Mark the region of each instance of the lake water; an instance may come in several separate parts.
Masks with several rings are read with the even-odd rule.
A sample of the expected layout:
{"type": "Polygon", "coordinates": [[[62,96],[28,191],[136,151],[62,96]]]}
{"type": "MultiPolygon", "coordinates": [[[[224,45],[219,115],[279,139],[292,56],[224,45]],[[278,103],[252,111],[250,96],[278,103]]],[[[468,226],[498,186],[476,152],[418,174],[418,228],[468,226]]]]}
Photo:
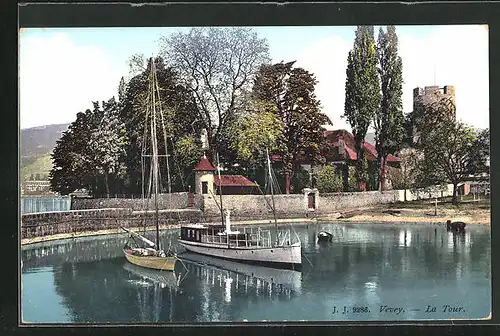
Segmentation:
{"type": "MultiPolygon", "coordinates": [[[[175,273],[148,270],[131,265],[125,260],[121,248],[128,238],[124,235],[100,236],[41,243],[22,247],[23,260],[21,305],[23,321],[29,323],[133,323],[156,322],[266,321],[413,320],[471,319],[486,318],[491,312],[490,226],[469,225],[465,234],[448,233],[443,225],[326,224],[297,225],[295,229],[303,244],[303,268],[300,272],[241,264],[188,253],[183,254],[184,264],[177,263],[175,273]],[[321,230],[326,230],[335,234],[333,242],[317,244],[316,234],[321,230]]],[[[176,247],[177,230],[162,233],[163,243],[172,242],[176,247]]]]}

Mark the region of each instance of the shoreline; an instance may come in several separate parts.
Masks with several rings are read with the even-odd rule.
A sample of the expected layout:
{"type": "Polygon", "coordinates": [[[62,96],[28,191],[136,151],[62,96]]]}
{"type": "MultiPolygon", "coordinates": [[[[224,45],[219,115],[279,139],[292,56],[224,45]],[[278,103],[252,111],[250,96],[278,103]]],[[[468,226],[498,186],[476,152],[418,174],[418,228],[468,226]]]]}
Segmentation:
{"type": "MultiPolygon", "coordinates": [[[[417,210],[407,209],[401,209],[399,214],[391,214],[381,213],[379,209],[363,209],[365,213],[355,214],[348,218],[339,218],[339,213],[320,215],[313,218],[283,218],[277,220],[278,224],[289,223],[299,223],[307,225],[312,224],[319,224],[327,222],[332,223],[347,223],[363,225],[366,224],[379,225],[383,224],[396,226],[401,225],[416,224],[414,225],[425,224],[444,225],[449,218],[455,221],[462,221],[466,223],[472,223],[475,225],[490,226],[490,211],[483,211],[479,214],[471,213],[438,213],[438,217],[431,214],[428,209],[421,209],[417,210]]],[[[52,235],[21,239],[21,246],[49,241],[76,238],[127,233],[120,228],[111,229],[52,235]]],[[[237,220],[231,221],[231,225],[267,225],[272,224],[275,220],[265,219],[258,219],[254,220],[237,220]]],[[[160,225],[160,231],[180,228],[180,224],[160,225]]],[[[145,228],[136,227],[126,228],[132,231],[141,231],[145,228]]],[[[146,231],[152,231],[156,229],[152,226],[146,228],[146,231]]]]}

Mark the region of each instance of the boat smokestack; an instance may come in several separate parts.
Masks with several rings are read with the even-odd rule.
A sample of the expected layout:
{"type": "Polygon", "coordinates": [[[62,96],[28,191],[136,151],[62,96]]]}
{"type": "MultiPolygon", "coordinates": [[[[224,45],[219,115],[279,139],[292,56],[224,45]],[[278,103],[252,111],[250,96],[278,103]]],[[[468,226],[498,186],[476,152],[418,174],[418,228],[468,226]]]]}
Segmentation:
{"type": "Polygon", "coordinates": [[[230,210],[226,209],[225,211],[226,215],[226,219],[225,223],[226,227],[226,232],[229,233],[231,232],[230,223],[230,210]]]}

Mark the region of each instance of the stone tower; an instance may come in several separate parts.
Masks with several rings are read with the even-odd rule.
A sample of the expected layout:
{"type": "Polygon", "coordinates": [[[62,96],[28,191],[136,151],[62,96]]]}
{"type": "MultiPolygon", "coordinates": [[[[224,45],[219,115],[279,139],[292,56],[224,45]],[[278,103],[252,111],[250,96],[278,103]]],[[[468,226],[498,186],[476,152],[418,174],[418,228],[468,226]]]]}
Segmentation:
{"type": "Polygon", "coordinates": [[[448,85],[441,88],[438,86],[427,86],[423,88],[418,87],[413,90],[413,107],[414,111],[417,103],[421,103],[425,105],[429,105],[438,101],[444,98],[449,98],[453,103],[456,107],[455,91],[455,87],[448,85]]]}
{"type": "Polygon", "coordinates": [[[203,155],[198,164],[194,169],[195,173],[195,194],[209,194],[214,193],[214,173],[216,170],[215,168],[205,155],[203,155]]]}
{"type": "MultiPolygon", "coordinates": [[[[448,85],[443,87],[435,86],[427,86],[423,88],[418,87],[413,89],[413,111],[415,111],[417,104],[430,105],[434,103],[438,102],[442,99],[450,99],[452,103],[456,106],[455,93],[455,87],[448,85]]],[[[413,129],[413,142],[417,142],[420,135],[414,124],[413,129]]],[[[457,116],[455,114],[451,116],[454,118],[457,116]]],[[[453,112],[456,113],[456,110],[453,112]]]]}

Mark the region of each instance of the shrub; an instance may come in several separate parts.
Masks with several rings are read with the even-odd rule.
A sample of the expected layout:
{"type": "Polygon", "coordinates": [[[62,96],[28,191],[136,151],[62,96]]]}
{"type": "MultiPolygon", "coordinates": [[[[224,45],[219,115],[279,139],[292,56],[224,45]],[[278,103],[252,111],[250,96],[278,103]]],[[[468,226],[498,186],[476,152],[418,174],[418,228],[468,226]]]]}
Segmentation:
{"type": "Polygon", "coordinates": [[[341,178],[336,174],[334,168],[330,165],[325,166],[316,168],[316,186],[320,192],[325,193],[337,192],[342,191],[343,187],[341,178]]]}

